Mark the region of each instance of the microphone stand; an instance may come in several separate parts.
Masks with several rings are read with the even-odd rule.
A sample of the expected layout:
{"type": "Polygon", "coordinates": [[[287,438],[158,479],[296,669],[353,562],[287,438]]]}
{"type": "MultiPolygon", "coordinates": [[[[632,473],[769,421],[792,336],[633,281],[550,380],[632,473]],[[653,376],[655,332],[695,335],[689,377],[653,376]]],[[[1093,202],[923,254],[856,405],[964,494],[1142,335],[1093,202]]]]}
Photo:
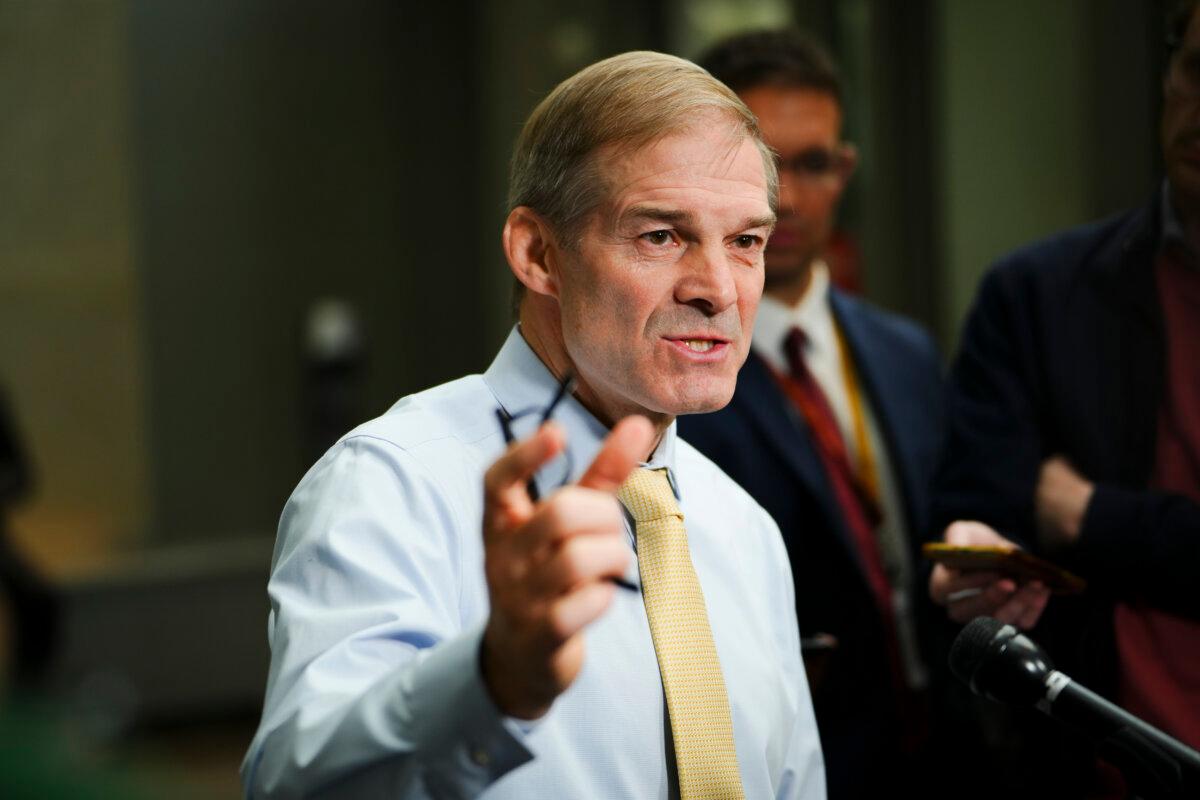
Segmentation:
{"type": "Polygon", "coordinates": [[[1147,800],[1162,798],[1200,799],[1200,754],[1154,727],[1123,710],[1054,669],[1050,659],[1036,643],[1010,626],[1002,626],[994,620],[978,618],[968,626],[974,634],[993,634],[982,650],[968,641],[966,628],[960,636],[964,647],[951,654],[951,669],[977,693],[1000,702],[1035,706],[1041,711],[1083,734],[1096,745],[1098,754],[1118,768],[1135,794],[1147,800]],[[956,654],[972,653],[968,657],[956,658],[956,654]]]}

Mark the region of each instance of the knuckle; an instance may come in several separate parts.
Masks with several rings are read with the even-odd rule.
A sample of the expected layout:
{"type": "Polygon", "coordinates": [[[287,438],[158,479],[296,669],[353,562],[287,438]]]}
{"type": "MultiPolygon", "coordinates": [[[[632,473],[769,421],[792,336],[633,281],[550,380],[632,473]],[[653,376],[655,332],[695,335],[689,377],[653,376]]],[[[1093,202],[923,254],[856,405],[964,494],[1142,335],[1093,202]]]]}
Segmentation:
{"type": "Polygon", "coordinates": [[[563,584],[569,586],[577,583],[584,577],[583,562],[585,557],[583,543],[576,538],[563,543],[558,561],[559,567],[559,576],[563,584]]]}
{"type": "Polygon", "coordinates": [[[493,551],[485,558],[485,576],[489,585],[495,588],[505,588],[521,583],[528,572],[528,564],[522,559],[514,557],[506,553],[493,551]]]}
{"type": "Polygon", "coordinates": [[[619,536],[624,533],[625,519],[620,503],[613,498],[605,497],[602,508],[602,513],[606,520],[606,528],[609,533],[619,536]]]}
{"type": "Polygon", "coordinates": [[[505,577],[507,581],[513,585],[519,584],[523,582],[527,575],[529,570],[528,564],[524,560],[518,559],[511,559],[508,563],[505,577]]]}
{"type": "Polygon", "coordinates": [[[586,518],[586,498],[583,494],[583,490],[573,487],[566,487],[553,494],[545,505],[546,521],[553,530],[558,533],[564,533],[572,529],[579,520],[586,518]]]}
{"type": "Polygon", "coordinates": [[[484,474],[483,481],[483,487],[485,500],[493,498],[500,490],[501,461],[498,461],[490,466],[484,474]]]}
{"type": "Polygon", "coordinates": [[[551,640],[556,643],[560,643],[564,642],[572,636],[574,632],[567,616],[561,608],[553,608],[547,615],[545,622],[546,633],[551,640]]]}
{"type": "Polygon", "coordinates": [[[558,492],[550,497],[544,504],[541,510],[542,521],[548,530],[556,532],[564,528],[570,517],[570,505],[569,498],[564,498],[562,492],[558,492]]]}

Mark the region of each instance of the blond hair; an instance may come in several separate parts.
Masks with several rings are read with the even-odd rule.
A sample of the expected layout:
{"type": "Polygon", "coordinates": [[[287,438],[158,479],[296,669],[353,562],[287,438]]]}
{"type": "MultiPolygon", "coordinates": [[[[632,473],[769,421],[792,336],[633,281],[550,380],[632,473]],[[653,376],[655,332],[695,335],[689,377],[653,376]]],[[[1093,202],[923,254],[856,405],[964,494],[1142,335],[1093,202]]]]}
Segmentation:
{"type": "Polygon", "coordinates": [[[519,135],[511,164],[508,207],[528,206],[542,215],[567,247],[573,245],[583,220],[602,202],[606,189],[596,159],[597,150],[608,145],[637,149],[697,122],[697,112],[709,111],[728,116],[754,141],[762,155],[771,209],[777,208],[778,176],[772,151],[764,144],[755,116],[734,93],[699,66],[678,57],[650,51],[636,51],[618,55],[593,64],[560,83],[534,110],[519,135]]]}

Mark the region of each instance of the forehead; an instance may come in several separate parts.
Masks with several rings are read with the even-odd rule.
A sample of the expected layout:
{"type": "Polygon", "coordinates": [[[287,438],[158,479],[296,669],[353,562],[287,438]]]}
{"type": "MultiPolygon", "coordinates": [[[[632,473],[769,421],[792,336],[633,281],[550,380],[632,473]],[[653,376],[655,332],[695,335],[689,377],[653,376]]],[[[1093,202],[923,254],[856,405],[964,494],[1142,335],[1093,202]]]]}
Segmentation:
{"type": "Polygon", "coordinates": [[[703,123],[667,135],[631,152],[612,149],[599,153],[600,172],[607,189],[607,211],[618,214],[625,207],[638,202],[660,201],[716,212],[744,213],[751,207],[758,209],[752,213],[769,213],[767,184],[761,152],[755,142],[740,126],[725,119],[711,117],[703,123]]]}
{"type": "Polygon", "coordinates": [[[814,144],[831,145],[838,139],[841,125],[841,110],[837,100],[829,93],[805,87],[761,85],[743,91],[740,96],[758,119],[765,140],[777,150],[814,144]]]}

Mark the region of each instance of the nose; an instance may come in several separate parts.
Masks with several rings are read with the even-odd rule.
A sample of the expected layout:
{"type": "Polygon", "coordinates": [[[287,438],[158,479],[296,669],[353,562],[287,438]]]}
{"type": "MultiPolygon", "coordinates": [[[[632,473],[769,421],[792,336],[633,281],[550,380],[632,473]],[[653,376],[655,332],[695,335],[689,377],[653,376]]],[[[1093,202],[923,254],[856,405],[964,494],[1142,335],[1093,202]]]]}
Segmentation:
{"type": "Polygon", "coordinates": [[[676,298],[678,302],[695,307],[710,316],[717,315],[737,302],[738,292],[732,271],[734,267],[729,262],[722,244],[693,248],[682,261],[683,274],[676,286],[676,298]]]}

